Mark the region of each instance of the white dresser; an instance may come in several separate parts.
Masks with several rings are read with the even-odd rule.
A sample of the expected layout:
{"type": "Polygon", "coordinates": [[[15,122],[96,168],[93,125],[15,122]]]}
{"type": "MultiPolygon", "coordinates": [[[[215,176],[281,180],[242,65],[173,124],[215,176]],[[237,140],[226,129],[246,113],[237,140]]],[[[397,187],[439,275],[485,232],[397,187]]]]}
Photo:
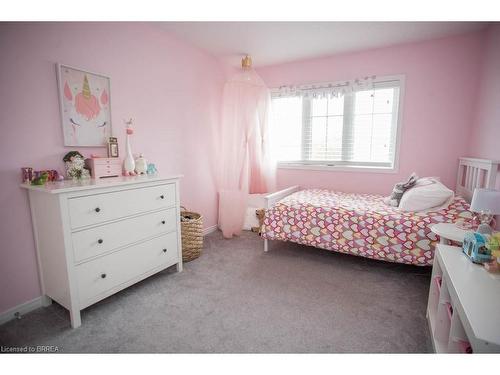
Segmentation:
{"type": "Polygon", "coordinates": [[[162,177],[140,176],[111,178],[103,180],[69,181],[49,183],[44,186],[20,185],[28,190],[44,305],[50,304],[53,300],[69,310],[73,329],[81,325],[80,311],[85,308],[117,292],[170,266],[176,265],[178,271],[182,271],[182,256],[180,234],[179,176],[162,177]]]}
{"type": "Polygon", "coordinates": [[[482,266],[472,263],[462,252],[462,248],[439,244],[436,248],[428,303],[427,314],[433,347],[436,353],[465,353],[469,352],[480,353],[500,353],[500,326],[497,321],[500,314],[500,275],[488,273],[482,266]]]}

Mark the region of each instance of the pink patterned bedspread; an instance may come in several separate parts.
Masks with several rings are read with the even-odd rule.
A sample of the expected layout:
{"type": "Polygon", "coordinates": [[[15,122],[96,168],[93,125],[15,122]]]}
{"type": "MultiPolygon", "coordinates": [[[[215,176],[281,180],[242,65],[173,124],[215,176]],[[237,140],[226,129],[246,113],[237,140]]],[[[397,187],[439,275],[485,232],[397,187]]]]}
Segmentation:
{"type": "Polygon", "coordinates": [[[430,229],[434,223],[453,222],[460,218],[469,220],[471,216],[468,203],[462,197],[456,197],[448,207],[437,211],[424,213],[402,212],[394,207],[387,206],[383,201],[383,197],[376,195],[343,193],[317,189],[298,191],[283,199],[266,211],[261,235],[266,239],[289,241],[334,251],[387,261],[425,266],[433,264],[434,248],[438,238],[430,229]]]}

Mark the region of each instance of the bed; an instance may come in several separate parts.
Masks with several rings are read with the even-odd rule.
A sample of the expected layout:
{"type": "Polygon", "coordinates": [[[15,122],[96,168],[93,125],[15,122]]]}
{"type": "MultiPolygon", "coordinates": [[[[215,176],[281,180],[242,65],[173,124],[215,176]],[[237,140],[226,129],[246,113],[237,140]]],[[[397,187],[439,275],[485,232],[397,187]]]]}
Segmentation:
{"type": "Polygon", "coordinates": [[[455,222],[460,219],[470,219],[472,214],[469,210],[469,202],[476,187],[494,188],[498,163],[482,159],[460,158],[457,182],[456,196],[448,206],[437,210],[424,213],[414,212],[402,212],[397,208],[386,205],[383,201],[383,197],[378,195],[345,193],[319,189],[300,190],[297,185],[266,196],[266,210],[262,228],[262,236],[264,240],[264,250],[268,251],[268,240],[289,241],[328,250],[380,260],[422,266],[432,265],[435,244],[439,241],[437,237],[431,230],[433,224],[444,222],[455,222]]]}

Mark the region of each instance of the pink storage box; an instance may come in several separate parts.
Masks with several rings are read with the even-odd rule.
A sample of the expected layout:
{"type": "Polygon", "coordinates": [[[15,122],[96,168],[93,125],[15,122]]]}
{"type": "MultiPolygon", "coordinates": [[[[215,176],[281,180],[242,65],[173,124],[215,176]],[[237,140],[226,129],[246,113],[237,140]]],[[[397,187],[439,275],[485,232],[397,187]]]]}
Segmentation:
{"type": "Polygon", "coordinates": [[[449,320],[451,321],[453,313],[453,308],[450,303],[447,302],[446,305],[446,310],[449,320]]]}
{"type": "Polygon", "coordinates": [[[434,279],[435,282],[437,286],[438,292],[440,292],[442,283],[442,279],[441,276],[436,276],[434,279]]]}
{"type": "Polygon", "coordinates": [[[458,344],[460,352],[464,354],[472,354],[473,352],[473,350],[469,342],[462,340],[458,340],[458,344]]]}
{"type": "Polygon", "coordinates": [[[85,160],[86,167],[90,169],[92,178],[96,179],[112,177],[117,177],[122,175],[122,164],[120,158],[91,158],[85,160]]]}

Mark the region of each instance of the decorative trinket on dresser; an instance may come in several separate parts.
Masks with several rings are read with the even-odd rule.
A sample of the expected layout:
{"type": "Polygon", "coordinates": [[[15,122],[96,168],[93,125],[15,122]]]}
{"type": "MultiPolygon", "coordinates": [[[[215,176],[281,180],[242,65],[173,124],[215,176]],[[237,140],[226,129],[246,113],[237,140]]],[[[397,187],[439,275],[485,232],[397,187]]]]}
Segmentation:
{"type": "Polygon", "coordinates": [[[155,165],[156,164],[150,163],[149,162],[147,169],[147,173],[148,175],[152,175],[158,173],[158,171],[155,165]]]}
{"type": "Polygon", "coordinates": [[[31,182],[33,178],[33,168],[29,167],[23,167],[22,169],[21,167],[22,177],[22,182],[26,184],[31,184],[31,182]]]}
{"type": "Polygon", "coordinates": [[[85,164],[88,169],[90,169],[92,178],[97,179],[113,177],[119,177],[121,174],[121,163],[120,159],[116,158],[109,158],[93,157],[85,160],[85,164]]]}
{"type": "Polygon", "coordinates": [[[115,137],[109,137],[108,140],[108,157],[111,158],[115,158],[119,157],[118,139],[115,137]]]}
{"type": "Polygon", "coordinates": [[[123,165],[123,175],[127,176],[130,175],[136,175],[135,168],[135,161],[131,149],[130,141],[130,137],[133,133],[132,123],[132,119],[127,120],[129,121],[125,121],[126,127],[126,153],[123,165]]]}
{"type": "Polygon", "coordinates": [[[43,185],[47,182],[57,181],[61,180],[62,176],[55,170],[51,170],[33,171],[33,168],[29,167],[21,167],[22,177],[22,182],[25,184],[43,185]]]}
{"type": "Polygon", "coordinates": [[[487,262],[491,261],[491,253],[486,245],[489,236],[476,232],[467,232],[465,235],[462,248],[464,254],[470,258],[472,262],[481,264],[487,262]]]}
{"type": "Polygon", "coordinates": [[[136,160],[135,158],[135,172],[140,175],[142,174],[146,174],[147,173],[148,165],[146,159],[144,158],[142,152],[136,160]]]}
{"type": "Polygon", "coordinates": [[[43,185],[48,181],[49,177],[49,176],[48,172],[44,171],[42,172],[40,172],[39,175],[34,178],[31,182],[32,185],[43,185]]]}
{"type": "Polygon", "coordinates": [[[64,156],[63,160],[65,163],[67,178],[70,179],[83,179],[90,178],[90,173],[85,167],[85,161],[83,155],[76,151],[70,151],[64,156]]]}

